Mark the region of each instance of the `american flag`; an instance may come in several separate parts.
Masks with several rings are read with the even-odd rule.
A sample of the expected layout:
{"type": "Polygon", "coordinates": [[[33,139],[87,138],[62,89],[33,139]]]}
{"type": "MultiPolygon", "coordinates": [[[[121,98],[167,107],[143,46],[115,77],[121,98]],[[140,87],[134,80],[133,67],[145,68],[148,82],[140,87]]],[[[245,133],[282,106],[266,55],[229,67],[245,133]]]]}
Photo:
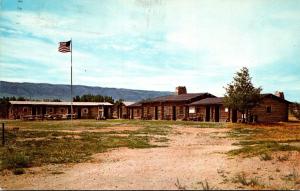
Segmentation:
{"type": "Polygon", "coordinates": [[[71,45],[71,41],[66,41],[68,42],[62,42],[58,43],[61,44],[59,46],[59,50],[58,48],[59,52],[65,53],[70,52],[71,52],[70,45],[71,45]]]}

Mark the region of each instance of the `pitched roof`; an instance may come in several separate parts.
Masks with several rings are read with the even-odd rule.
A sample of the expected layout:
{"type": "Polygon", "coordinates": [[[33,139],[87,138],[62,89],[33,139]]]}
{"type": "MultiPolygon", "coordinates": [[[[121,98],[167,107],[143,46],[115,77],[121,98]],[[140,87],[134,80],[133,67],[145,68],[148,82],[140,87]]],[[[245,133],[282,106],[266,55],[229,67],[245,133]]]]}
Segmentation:
{"type": "MultiPolygon", "coordinates": [[[[13,105],[44,105],[61,106],[70,106],[71,104],[71,102],[54,102],[36,101],[11,101],[9,102],[13,105]]],[[[72,105],[77,106],[108,106],[112,105],[111,103],[107,102],[73,102],[72,105]]]]}
{"type": "Polygon", "coordinates": [[[136,102],[123,101],[125,102],[121,102],[126,106],[128,106],[135,103],[136,102]]]}
{"type": "Polygon", "coordinates": [[[265,98],[270,98],[275,99],[281,102],[290,103],[292,103],[288,101],[283,98],[281,98],[273,94],[269,93],[263,93],[265,94],[260,94],[265,98]]]}
{"type": "Polygon", "coordinates": [[[217,97],[213,98],[207,98],[194,102],[188,105],[222,105],[223,99],[223,97],[217,97]]]}
{"type": "Polygon", "coordinates": [[[209,93],[186,93],[188,94],[173,95],[157,97],[149,100],[144,101],[144,103],[159,102],[171,102],[184,101],[188,101],[194,98],[205,96],[209,96],[213,97],[215,96],[209,93]]]}
{"type": "MultiPolygon", "coordinates": [[[[223,103],[223,101],[224,97],[217,97],[213,98],[207,98],[194,102],[188,105],[190,105],[218,105],[222,105],[223,103]]],[[[270,93],[265,93],[267,94],[261,94],[263,98],[270,98],[275,99],[282,102],[290,103],[292,103],[275,95],[270,93]]]]}
{"type": "Polygon", "coordinates": [[[130,105],[127,106],[129,107],[141,107],[142,105],[142,103],[141,102],[137,102],[135,103],[134,103],[130,105]]]}

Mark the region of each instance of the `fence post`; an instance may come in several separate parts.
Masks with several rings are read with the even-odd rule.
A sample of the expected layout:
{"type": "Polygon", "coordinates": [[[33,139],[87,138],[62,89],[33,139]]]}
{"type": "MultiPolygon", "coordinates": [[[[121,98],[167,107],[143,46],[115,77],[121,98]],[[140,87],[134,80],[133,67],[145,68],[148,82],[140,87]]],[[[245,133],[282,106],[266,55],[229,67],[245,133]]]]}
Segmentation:
{"type": "Polygon", "coordinates": [[[4,147],[5,143],[5,134],[4,129],[5,131],[4,124],[3,122],[2,125],[2,144],[4,147]]]}

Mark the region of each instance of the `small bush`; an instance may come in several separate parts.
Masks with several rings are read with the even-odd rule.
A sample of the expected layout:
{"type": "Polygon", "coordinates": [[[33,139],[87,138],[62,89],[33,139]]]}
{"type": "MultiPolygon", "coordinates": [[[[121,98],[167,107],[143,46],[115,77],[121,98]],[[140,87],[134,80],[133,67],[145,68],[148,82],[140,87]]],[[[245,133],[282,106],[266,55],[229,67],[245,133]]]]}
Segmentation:
{"type": "Polygon", "coordinates": [[[270,154],[266,153],[265,153],[261,155],[260,156],[260,160],[266,161],[271,160],[272,160],[272,158],[270,154]]]}
{"type": "Polygon", "coordinates": [[[235,178],[234,178],[232,182],[235,183],[239,183],[245,186],[252,186],[250,187],[259,186],[263,186],[259,181],[257,177],[252,178],[251,177],[248,181],[246,176],[245,173],[239,173],[241,174],[237,174],[235,178]]]}
{"type": "Polygon", "coordinates": [[[245,173],[240,173],[242,174],[237,174],[237,175],[233,180],[234,183],[239,183],[243,185],[248,185],[248,184],[245,173]]]}
{"type": "Polygon", "coordinates": [[[16,175],[20,175],[25,173],[25,170],[22,168],[15,168],[14,170],[13,168],[13,173],[16,175]]]}
{"type": "Polygon", "coordinates": [[[215,188],[209,186],[209,184],[207,180],[205,178],[205,181],[200,181],[199,184],[201,184],[202,188],[202,190],[214,190],[215,188]]]}
{"type": "Polygon", "coordinates": [[[3,159],[2,164],[2,168],[5,169],[5,168],[10,169],[25,168],[30,166],[30,162],[29,157],[24,154],[23,152],[18,152],[14,151],[11,153],[7,153],[7,156],[3,159]]]}
{"type": "Polygon", "coordinates": [[[287,155],[283,155],[285,156],[279,156],[277,157],[278,161],[283,162],[283,161],[287,161],[289,158],[289,156],[287,155]]]}
{"type": "Polygon", "coordinates": [[[177,177],[177,183],[176,181],[175,185],[179,190],[186,190],[186,187],[180,184],[179,180],[177,177]]]}

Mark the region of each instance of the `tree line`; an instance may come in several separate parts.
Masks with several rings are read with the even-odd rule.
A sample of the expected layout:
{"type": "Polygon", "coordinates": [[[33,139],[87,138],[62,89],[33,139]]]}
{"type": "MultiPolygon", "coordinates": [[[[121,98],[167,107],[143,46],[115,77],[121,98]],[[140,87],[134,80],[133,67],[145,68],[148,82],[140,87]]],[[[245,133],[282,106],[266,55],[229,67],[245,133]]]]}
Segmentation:
{"type": "Polygon", "coordinates": [[[76,95],[78,96],[73,97],[73,101],[76,102],[108,102],[114,104],[114,99],[110,96],[95,95],[91,94],[85,94],[81,96],[76,95]]]}

